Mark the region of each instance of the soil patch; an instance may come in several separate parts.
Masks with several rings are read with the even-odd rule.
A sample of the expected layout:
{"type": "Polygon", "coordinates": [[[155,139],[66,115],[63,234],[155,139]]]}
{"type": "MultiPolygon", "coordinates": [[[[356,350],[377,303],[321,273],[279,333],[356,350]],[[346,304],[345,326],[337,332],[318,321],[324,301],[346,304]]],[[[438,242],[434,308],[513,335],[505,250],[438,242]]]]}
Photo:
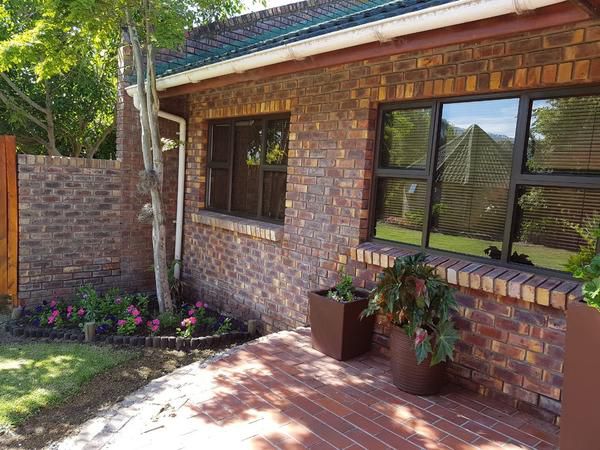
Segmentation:
{"type": "MultiPolygon", "coordinates": [[[[74,431],[82,424],[102,411],[148,383],[152,380],[173,371],[177,368],[197,361],[201,361],[213,356],[224,349],[210,349],[187,352],[157,349],[139,349],[139,356],[115,368],[100,374],[87,383],[74,395],[61,404],[41,410],[17,428],[0,435],[0,449],[41,449],[52,443],[63,439],[74,431]]],[[[0,345],[3,339],[7,336],[0,336],[0,345]]]]}

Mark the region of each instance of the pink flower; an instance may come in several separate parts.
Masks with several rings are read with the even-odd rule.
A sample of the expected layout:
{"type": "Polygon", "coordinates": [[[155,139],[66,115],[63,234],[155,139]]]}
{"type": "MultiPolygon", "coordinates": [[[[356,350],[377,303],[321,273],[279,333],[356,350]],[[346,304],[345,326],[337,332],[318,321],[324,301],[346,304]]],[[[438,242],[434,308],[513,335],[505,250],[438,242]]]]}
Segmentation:
{"type": "Polygon", "coordinates": [[[117,325],[120,327],[124,326],[126,324],[126,320],[120,319],[122,320],[118,320],[117,325]]]}
{"type": "Polygon", "coordinates": [[[160,325],[160,320],[158,319],[154,319],[152,322],[153,325],[158,326],[160,325]]]}
{"type": "Polygon", "coordinates": [[[198,308],[203,308],[207,305],[206,304],[200,301],[196,302],[195,306],[198,308]]]}
{"type": "Polygon", "coordinates": [[[56,318],[57,317],[53,315],[48,317],[48,324],[53,324],[56,318]]]}
{"type": "Polygon", "coordinates": [[[53,312],[52,310],[51,316],[53,317],[57,317],[59,315],[59,311],[58,310],[54,310],[53,312]]]}
{"type": "Polygon", "coordinates": [[[415,347],[423,343],[426,339],[428,335],[428,334],[427,330],[421,328],[417,328],[415,331],[415,347]]]}
{"type": "Polygon", "coordinates": [[[152,332],[156,332],[159,328],[159,326],[157,325],[153,325],[152,324],[151,329],[152,332]]]}
{"type": "Polygon", "coordinates": [[[50,303],[50,307],[53,308],[57,305],[57,304],[56,300],[52,300],[50,303]]]}
{"type": "Polygon", "coordinates": [[[130,304],[127,308],[127,312],[130,313],[134,310],[132,309],[135,309],[135,306],[131,304],[131,306],[130,304]]]}
{"type": "Polygon", "coordinates": [[[197,321],[198,320],[194,317],[191,317],[188,319],[192,325],[195,325],[197,321]]]}
{"type": "Polygon", "coordinates": [[[136,325],[140,325],[143,321],[143,320],[140,316],[136,316],[138,317],[135,317],[134,321],[136,325]]]}
{"type": "Polygon", "coordinates": [[[196,312],[196,310],[194,309],[190,309],[188,312],[188,316],[193,316],[196,312]]]}
{"type": "Polygon", "coordinates": [[[73,307],[74,306],[70,305],[66,307],[68,308],[66,309],[69,314],[73,311],[73,307]]]}
{"type": "Polygon", "coordinates": [[[415,278],[415,288],[416,294],[417,296],[421,296],[424,292],[426,288],[425,282],[424,280],[419,278],[415,278]]]}
{"type": "Polygon", "coordinates": [[[121,304],[122,302],[122,301],[121,297],[116,297],[114,301],[115,304],[121,304]]]}
{"type": "Polygon", "coordinates": [[[137,317],[140,315],[140,311],[138,309],[134,308],[130,312],[132,316],[137,317]]]}
{"type": "Polygon", "coordinates": [[[80,308],[77,313],[79,317],[80,316],[81,317],[85,315],[85,310],[82,308],[80,308]]]}

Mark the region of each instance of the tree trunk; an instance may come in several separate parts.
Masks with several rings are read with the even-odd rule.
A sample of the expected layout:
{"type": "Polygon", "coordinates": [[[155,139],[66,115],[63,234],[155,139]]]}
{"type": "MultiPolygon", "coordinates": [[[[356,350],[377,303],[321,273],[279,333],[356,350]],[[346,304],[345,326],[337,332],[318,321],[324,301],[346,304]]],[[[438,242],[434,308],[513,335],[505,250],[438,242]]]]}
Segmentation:
{"type": "MultiPolygon", "coordinates": [[[[147,176],[155,179],[150,188],[153,216],[152,232],[154,269],[157,295],[160,311],[171,311],[173,307],[168,278],[168,269],[166,247],[166,224],[160,179],[162,172],[162,152],[160,147],[156,148],[155,141],[160,145],[157,115],[158,107],[155,97],[147,92],[144,76],[144,60],[141,46],[135,25],[129,20],[128,26],[133,52],[137,83],[137,96],[139,104],[140,119],[142,131],[142,148],[145,171],[147,176]]],[[[146,64],[148,76],[148,86],[155,86],[156,80],[150,78],[154,76],[154,67],[153,52],[147,53],[146,64]]]]}
{"type": "Polygon", "coordinates": [[[46,80],[44,83],[46,102],[45,112],[46,116],[47,134],[48,140],[47,151],[50,156],[62,156],[56,148],[55,128],[54,121],[53,112],[52,101],[49,84],[46,80]]]}

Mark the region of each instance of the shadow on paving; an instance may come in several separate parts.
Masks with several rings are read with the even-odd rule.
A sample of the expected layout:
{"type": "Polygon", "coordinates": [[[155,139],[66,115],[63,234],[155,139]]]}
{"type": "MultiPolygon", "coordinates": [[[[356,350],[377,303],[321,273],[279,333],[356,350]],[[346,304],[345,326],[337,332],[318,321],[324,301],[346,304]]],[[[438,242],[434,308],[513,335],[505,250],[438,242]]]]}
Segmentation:
{"type": "MultiPolygon", "coordinates": [[[[451,386],[440,396],[420,397],[402,392],[392,385],[387,361],[373,354],[347,362],[338,362],[311,349],[309,331],[283,332],[267,336],[193,374],[203,382],[193,384],[178,415],[177,426],[167,420],[157,436],[164,442],[173,442],[173,448],[192,448],[185,445],[186,440],[206,443],[209,448],[372,448],[428,448],[485,449],[556,448],[558,440],[557,428],[503,404],[451,386]]],[[[111,442],[120,442],[116,435],[111,442]]],[[[126,425],[121,432],[128,433],[126,425]]]]}

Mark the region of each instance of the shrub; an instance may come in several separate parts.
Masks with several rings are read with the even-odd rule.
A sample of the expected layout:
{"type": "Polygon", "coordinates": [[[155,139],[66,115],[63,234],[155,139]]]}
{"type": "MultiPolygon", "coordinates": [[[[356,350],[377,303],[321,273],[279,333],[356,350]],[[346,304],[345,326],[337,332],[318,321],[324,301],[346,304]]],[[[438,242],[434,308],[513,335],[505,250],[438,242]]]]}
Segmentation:
{"type": "Polygon", "coordinates": [[[349,302],[354,300],[354,294],[353,281],[351,276],[346,274],[342,274],[340,282],[332,289],[327,292],[327,297],[339,302],[349,302]]]}
{"type": "Polygon", "coordinates": [[[172,312],[162,312],[158,317],[160,324],[160,331],[162,332],[175,330],[178,326],[181,320],[181,316],[172,312]]]}
{"type": "Polygon", "coordinates": [[[388,322],[403,329],[414,341],[416,357],[419,364],[432,354],[431,365],[451,359],[455,342],[458,337],[451,318],[451,312],[456,309],[456,303],[452,290],[425,262],[426,256],[422,253],[396,259],[393,267],[386,268],[380,276],[377,286],[371,295],[367,308],[363,311],[362,316],[370,316],[376,314],[382,314],[388,322]]]}
{"type": "Polygon", "coordinates": [[[574,277],[583,281],[584,282],[582,291],[583,293],[584,301],[590,306],[600,310],[600,254],[592,258],[590,263],[576,269],[573,273],[574,277]]]}

